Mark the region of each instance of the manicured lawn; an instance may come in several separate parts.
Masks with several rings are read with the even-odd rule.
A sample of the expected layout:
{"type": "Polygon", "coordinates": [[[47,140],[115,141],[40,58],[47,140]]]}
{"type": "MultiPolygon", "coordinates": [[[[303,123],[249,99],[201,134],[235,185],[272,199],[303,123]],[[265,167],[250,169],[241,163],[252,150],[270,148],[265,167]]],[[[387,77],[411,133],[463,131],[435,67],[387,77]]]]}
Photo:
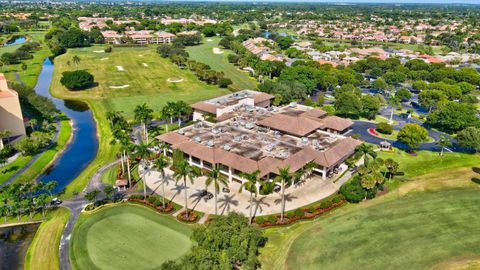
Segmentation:
{"type": "Polygon", "coordinates": [[[456,263],[464,266],[472,262],[459,260],[463,258],[479,260],[480,252],[480,217],[476,214],[480,209],[480,186],[472,181],[480,176],[471,166],[452,170],[417,177],[393,192],[382,197],[356,205],[348,205],[314,221],[299,223],[286,227],[267,229],[266,234],[269,238],[267,245],[261,252],[262,269],[429,269],[435,265],[456,263]]]}
{"type": "Polygon", "coordinates": [[[239,69],[232,64],[228,62],[227,55],[234,53],[229,50],[223,50],[222,48],[223,54],[217,54],[213,53],[213,48],[221,48],[218,44],[221,38],[217,37],[212,37],[203,39],[203,43],[197,46],[193,46],[187,47],[187,51],[189,54],[189,58],[202,63],[209,65],[213,70],[220,71],[224,72],[226,77],[230,78],[233,82],[235,87],[241,89],[255,89],[257,88],[255,80],[250,78],[248,73],[240,71],[239,69]]]}
{"type": "MultiPolygon", "coordinates": [[[[44,38],[45,32],[39,31],[33,32],[22,32],[17,35],[26,35],[28,40],[36,41],[41,43],[41,49],[33,54],[33,59],[21,61],[27,65],[27,69],[22,71],[21,64],[11,65],[5,65],[0,71],[5,74],[8,80],[13,81],[16,79],[15,72],[18,72],[21,81],[27,85],[31,87],[35,86],[43,63],[44,59],[50,55],[50,51],[47,45],[43,42],[44,38]]],[[[12,51],[21,46],[22,44],[8,46],[4,47],[0,47],[0,55],[7,51],[12,51]]]]}
{"type": "Polygon", "coordinates": [[[18,156],[14,161],[3,167],[0,167],[0,184],[6,181],[7,180],[20,169],[28,163],[32,158],[31,156],[18,156]]]}
{"type": "Polygon", "coordinates": [[[58,250],[62,232],[69,217],[69,209],[61,207],[48,214],[48,220],[42,223],[36,233],[35,236],[30,245],[25,258],[25,269],[38,270],[50,270],[59,269],[59,252],[58,250]]]}
{"type": "Polygon", "coordinates": [[[97,100],[106,111],[114,110],[123,111],[128,118],[133,118],[133,111],[136,106],[145,102],[158,112],[167,101],[183,100],[188,103],[206,99],[227,93],[227,89],[221,89],[213,85],[208,85],[198,80],[192,72],[178,68],[168,60],[160,57],[155,51],[155,47],[113,48],[113,53],[103,53],[104,46],[95,46],[85,48],[71,49],[65,54],[55,58],[55,67],[51,89],[53,95],[58,97],[85,100],[97,100]],[[98,86],[82,91],[69,91],[59,83],[63,71],[84,69],[92,73],[98,86]],[[177,83],[168,83],[168,78],[177,79],[185,80],[177,83]],[[76,54],[80,59],[80,63],[75,64],[72,59],[76,54]],[[124,70],[119,71],[117,67],[124,70]]]}
{"type": "Polygon", "coordinates": [[[286,259],[286,268],[293,269],[300,266],[304,269],[377,269],[426,269],[455,257],[474,254],[480,255],[480,216],[476,214],[480,209],[480,190],[452,190],[435,193],[422,193],[376,204],[363,206],[359,209],[348,209],[324,219],[308,230],[304,232],[292,243],[286,259]]]}
{"type": "Polygon", "coordinates": [[[31,181],[39,176],[43,172],[47,169],[49,165],[54,159],[66,146],[72,134],[72,128],[69,120],[62,120],[60,123],[60,130],[59,135],[56,142],[48,149],[43,152],[35,162],[14,180],[17,182],[26,182],[31,181]]]}
{"type": "Polygon", "coordinates": [[[145,102],[154,109],[157,117],[162,106],[168,101],[184,100],[185,102],[190,103],[228,93],[229,91],[212,85],[208,85],[198,80],[190,71],[181,69],[166,59],[162,59],[155,51],[155,47],[127,48],[114,48],[112,53],[94,52],[103,50],[105,46],[95,46],[87,48],[70,49],[67,53],[56,58],[51,90],[52,95],[57,97],[84,101],[88,103],[93,112],[97,124],[99,140],[99,151],[96,157],[88,167],[67,187],[66,197],[71,197],[74,191],[80,192],[85,186],[91,176],[103,165],[115,159],[118,146],[111,146],[112,135],[106,116],[107,111],[117,110],[123,111],[127,118],[133,119],[133,111],[136,106],[145,102]],[[67,70],[75,70],[78,69],[86,69],[93,74],[98,85],[88,90],[74,92],[68,90],[60,84],[61,73],[67,70]],[[181,78],[185,81],[178,83],[167,83],[168,78],[181,78]],[[80,58],[80,63],[74,64],[72,59],[75,54],[80,58]],[[130,85],[126,88],[110,88],[110,86],[122,86],[130,85]],[[116,66],[122,66],[124,71],[117,70],[116,66]]]}
{"type": "Polygon", "coordinates": [[[105,171],[102,175],[101,178],[102,183],[104,183],[109,185],[113,185],[117,179],[117,172],[118,168],[117,166],[113,166],[105,171]]]}
{"type": "Polygon", "coordinates": [[[142,206],[128,204],[124,205],[104,208],[92,214],[86,213],[81,215],[75,225],[70,244],[70,256],[73,269],[156,269],[167,260],[178,258],[189,250],[192,244],[189,238],[191,227],[177,222],[173,217],[159,214],[142,206]]]}
{"type": "Polygon", "coordinates": [[[446,152],[442,158],[438,152],[422,151],[417,151],[415,156],[400,150],[396,150],[395,152],[379,152],[378,156],[384,159],[391,158],[398,162],[400,165],[399,171],[403,174],[396,177],[405,180],[409,178],[437,171],[462,167],[480,165],[480,154],[450,153],[446,152]]]}

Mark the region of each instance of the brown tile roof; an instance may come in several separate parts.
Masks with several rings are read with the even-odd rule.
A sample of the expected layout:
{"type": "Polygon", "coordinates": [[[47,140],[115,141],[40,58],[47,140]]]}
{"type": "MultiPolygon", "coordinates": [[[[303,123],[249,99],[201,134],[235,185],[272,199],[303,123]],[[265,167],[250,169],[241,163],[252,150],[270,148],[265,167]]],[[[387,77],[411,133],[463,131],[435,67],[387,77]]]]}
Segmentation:
{"type": "Polygon", "coordinates": [[[337,164],[344,158],[354,153],[357,145],[361,144],[361,141],[348,137],[341,141],[331,148],[324,152],[319,152],[319,154],[315,160],[316,164],[326,167],[330,167],[337,164]]]}
{"type": "Polygon", "coordinates": [[[280,114],[275,114],[262,120],[257,122],[257,124],[277,130],[281,131],[298,136],[304,136],[322,127],[322,123],[319,122],[306,117],[299,117],[291,116],[279,113],[280,114]]]}
{"type": "Polygon", "coordinates": [[[190,139],[189,138],[185,136],[181,135],[176,132],[167,132],[169,133],[162,134],[156,137],[156,139],[167,143],[173,145],[181,143],[186,141],[190,139]]]}
{"type": "Polygon", "coordinates": [[[253,96],[254,102],[255,104],[260,103],[265,101],[270,100],[275,98],[276,97],[267,93],[258,93],[260,94],[256,94],[253,96]]]}
{"type": "Polygon", "coordinates": [[[201,101],[193,104],[191,106],[193,109],[209,113],[216,114],[216,109],[219,108],[223,108],[220,106],[209,103],[201,101]]]}
{"type": "Polygon", "coordinates": [[[321,109],[317,108],[313,108],[301,114],[300,115],[300,116],[307,117],[316,118],[320,118],[328,114],[327,113],[327,112],[321,109]]]}
{"type": "Polygon", "coordinates": [[[338,131],[342,131],[348,128],[353,125],[353,121],[343,118],[336,116],[329,116],[321,120],[322,125],[323,123],[323,128],[327,128],[332,129],[338,131]]]}

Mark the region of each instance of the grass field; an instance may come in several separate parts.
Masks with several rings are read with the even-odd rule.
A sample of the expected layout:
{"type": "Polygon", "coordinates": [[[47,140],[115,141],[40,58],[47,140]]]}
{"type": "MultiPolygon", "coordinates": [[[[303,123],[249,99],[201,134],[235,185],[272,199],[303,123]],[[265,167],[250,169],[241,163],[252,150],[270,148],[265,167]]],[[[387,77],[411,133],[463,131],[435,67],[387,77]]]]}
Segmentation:
{"type": "Polygon", "coordinates": [[[36,233],[28,249],[25,259],[25,270],[52,270],[59,269],[59,255],[58,249],[61,237],[61,235],[69,217],[69,210],[66,208],[59,208],[48,214],[48,220],[42,223],[36,233]]]}
{"type": "Polygon", "coordinates": [[[188,251],[192,245],[189,236],[191,232],[191,227],[180,223],[170,216],[162,215],[142,206],[128,204],[101,209],[92,214],[86,213],[82,214],[75,225],[70,244],[70,256],[73,269],[156,269],[165,261],[179,257],[188,251]]]}
{"type": "MultiPolygon", "coordinates": [[[[23,35],[27,36],[27,43],[29,40],[39,42],[41,43],[41,49],[33,54],[33,59],[21,61],[27,65],[27,69],[22,71],[21,64],[11,65],[5,65],[1,70],[2,73],[4,73],[8,80],[13,81],[16,79],[15,72],[17,72],[21,81],[27,85],[31,87],[35,86],[39,74],[41,70],[44,59],[50,55],[50,51],[47,46],[43,43],[45,32],[39,31],[34,32],[21,32],[17,35],[23,35]]],[[[17,45],[8,46],[4,47],[0,47],[0,55],[8,51],[13,51],[23,44],[19,44],[17,45]]]]}
{"type": "Polygon", "coordinates": [[[110,144],[112,136],[106,117],[106,112],[114,110],[123,111],[127,118],[132,119],[134,107],[145,102],[154,109],[157,116],[160,109],[168,101],[184,100],[185,102],[190,103],[228,93],[228,90],[205,84],[197,79],[194,74],[187,70],[182,70],[168,60],[160,57],[153,47],[119,48],[114,48],[112,53],[98,52],[103,50],[104,46],[94,46],[89,48],[70,49],[67,53],[56,58],[51,88],[52,95],[60,98],[86,101],[92,110],[97,124],[99,139],[99,151],[96,157],[92,162],[67,188],[66,197],[71,197],[74,191],[81,191],[85,186],[91,176],[103,165],[115,159],[116,147],[110,144]],[[72,92],[68,90],[60,84],[61,73],[68,70],[75,70],[84,68],[93,74],[98,85],[88,90],[72,92]],[[168,78],[181,78],[185,80],[178,83],[167,83],[168,78]],[[80,63],[74,64],[72,59],[74,55],[80,57],[80,63]],[[125,88],[109,88],[112,86],[117,87],[125,85],[130,85],[125,88]],[[117,66],[122,67],[123,71],[118,71],[117,66]]]}
{"type": "Polygon", "coordinates": [[[62,120],[60,123],[60,131],[56,142],[49,148],[43,152],[35,162],[21,174],[16,178],[15,177],[15,182],[27,182],[31,181],[39,176],[48,166],[55,158],[66,146],[72,135],[72,128],[69,120],[62,120]]]}
{"type": "Polygon", "coordinates": [[[478,265],[480,257],[480,217],[476,214],[480,209],[480,185],[471,180],[480,178],[479,167],[464,167],[415,177],[409,182],[383,197],[356,205],[348,205],[316,220],[294,224],[286,227],[267,229],[266,234],[269,238],[267,245],[261,252],[262,269],[431,269],[445,269],[444,266],[460,267],[478,265]]]}
{"type": "Polygon", "coordinates": [[[145,102],[151,107],[158,112],[167,101],[183,100],[188,103],[206,99],[229,92],[214,85],[208,85],[198,80],[193,73],[187,70],[182,70],[168,60],[160,57],[152,47],[120,48],[114,48],[112,53],[99,52],[105,47],[97,46],[83,48],[71,49],[65,54],[55,58],[55,67],[51,89],[53,95],[62,98],[99,101],[101,106],[107,111],[112,110],[124,111],[128,118],[133,118],[133,111],[136,106],[145,102]],[[92,73],[98,86],[82,91],[69,91],[60,84],[61,73],[68,70],[76,70],[85,69],[92,73]],[[183,79],[184,81],[177,83],[170,83],[166,81],[170,78],[175,79],[183,79]],[[74,64],[72,59],[74,55],[80,57],[80,63],[74,64]]]}
{"type": "Polygon", "coordinates": [[[189,58],[194,60],[208,65],[214,70],[219,71],[223,71],[226,77],[230,78],[233,82],[235,87],[241,89],[255,89],[257,88],[255,79],[251,79],[248,74],[248,73],[240,71],[239,69],[232,64],[228,62],[227,55],[233,53],[229,50],[223,50],[222,48],[223,54],[217,54],[213,53],[213,48],[219,48],[218,44],[221,38],[220,37],[204,38],[203,43],[197,46],[193,46],[187,47],[187,51],[189,54],[189,58]]]}
{"type": "Polygon", "coordinates": [[[12,162],[0,168],[0,184],[4,182],[8,179],[14,174],[21,168],[27,164],[32,158],[31,156],[19,156],[12,162]]]}

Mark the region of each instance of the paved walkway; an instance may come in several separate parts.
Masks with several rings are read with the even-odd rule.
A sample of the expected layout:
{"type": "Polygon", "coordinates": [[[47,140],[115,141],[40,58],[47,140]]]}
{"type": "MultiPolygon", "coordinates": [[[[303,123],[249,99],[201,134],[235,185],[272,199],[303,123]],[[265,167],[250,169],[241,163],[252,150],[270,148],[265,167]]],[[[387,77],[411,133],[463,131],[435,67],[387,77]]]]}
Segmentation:
{"type": "MultiPolygon", "coordinates": [[[[84,199],[83,193],[72,200],[62,202],[62,207],[67,207],[70,211],[70,216],[68,221],[62,234],[59,247],[59,263],[60,269],[64,270],[68,270],[72,269],[70,264],[69,255],[69,242],[71,234],[73,230],[74,225],[79,215],[84,207],[87,203],[84,199]]],[[[102,175],[106,170],[120,162],[120,159],[112,162],[101,167],[90,179],[86,187],[82,193],[95,189],[103,190],[104,186],[100,179],[102,175]]]]}
{"type": "MultiPolygon", "coordinates": [[[[352,172],[348,172],[335,182],[333,177],[325,180],[318,176],[314,176],[301,185],[289,187],[286,191],[286,211],[291,210],[314,202],[329,196],[337,192],[340,187],[350,176],[352,172]]],[[[218,214],[225,214],[234,211],[249,215],[250,203],[249,204],[250,193],[246,191],[239,192],[240,184],[234,181],[229,184],[230,192],[225,194],[222,190],[218,195],[218,214]]],[[[208,200],[200,195],[204,188],[213,193],[214,189],[212,185],[206,189],[205,185],[206,176],[195,178],[193,185],[188,181],[187,193],[189,208],[209,214],[215,214],[215,205],[214,198],[208,200]]],[[[253,210],[254,215],[267,215],[281,212],[280,211],[281,196],[279,192],[268,195],[259,195],[254,199],[253,210]]],[[[173,200],[176,204],[184,205],[184,192],[183,181],[176,183],[172,176],[172,171],[166,169],[165,188],[165,198],[173,200]]],[[[150,170],[145,174],[147,187],[150,189],[150,193],[156,193],[162,196],[162,180],[159,172],[154,170],[150,170]]],[[[140,168],[139,175],[144,176],[144,171],[140,168]]],[[[341,175],[341,172],[335,176],[341,175]]]]}

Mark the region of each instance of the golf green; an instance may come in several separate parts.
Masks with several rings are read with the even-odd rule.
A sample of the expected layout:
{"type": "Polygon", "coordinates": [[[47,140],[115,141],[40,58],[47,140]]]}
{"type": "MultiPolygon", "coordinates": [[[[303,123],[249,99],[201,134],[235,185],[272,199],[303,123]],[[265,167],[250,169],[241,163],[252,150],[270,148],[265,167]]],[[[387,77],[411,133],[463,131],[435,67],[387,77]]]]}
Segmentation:
{"type": "Polygon", "coordinates": [[[309,229],[302,232],[292,243],[285,261],[285,269],[428,269],[467,257],[479,258],[480,252],[480,190],[470,190],[464,189],[438,192],[428,192],[414,193],[395,200],[388,200],[372,204],[344,209],[313,224],[309,229]]]}
{"type": "Polygon", "coordinates": [[[75,226],[72,236],[70,248],[70,256],[73,269],[137,269],[156,269],[164,262],[171,259],[175,259],[186,253],[192,245],[189,236],[191,232],[191,227],[180,223],[171,217],[162,215],[144,207],[135,205],[122,205],[101,210],[93,214],[82,214],[75,226]]]}

